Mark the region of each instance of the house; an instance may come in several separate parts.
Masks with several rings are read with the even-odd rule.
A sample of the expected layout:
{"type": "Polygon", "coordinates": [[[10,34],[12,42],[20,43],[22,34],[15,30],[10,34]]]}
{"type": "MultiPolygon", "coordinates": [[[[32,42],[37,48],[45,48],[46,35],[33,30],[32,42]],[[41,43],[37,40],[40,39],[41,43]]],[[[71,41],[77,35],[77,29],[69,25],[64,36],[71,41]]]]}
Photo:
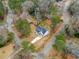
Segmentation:
{"type": "Polygon", "coordinates": [[[49,33],[45,28],[38,26],[36,29],[37,34],[43,36],[45,36],[49,33]]]}
{"type": "Polygon", "coordinates": [[[36,28],[36,32],[38,35],[38,36],[30,42],[33,44],[41,39],[45,36],[49,34],[49,30],[48,32],[45,28],[39,26],[36,28]]]}

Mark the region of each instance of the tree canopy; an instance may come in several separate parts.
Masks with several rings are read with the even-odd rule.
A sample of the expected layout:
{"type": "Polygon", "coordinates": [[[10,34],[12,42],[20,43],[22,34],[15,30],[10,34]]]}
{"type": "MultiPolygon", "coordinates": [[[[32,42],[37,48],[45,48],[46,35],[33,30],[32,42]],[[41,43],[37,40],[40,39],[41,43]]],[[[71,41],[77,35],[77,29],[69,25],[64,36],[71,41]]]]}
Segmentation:
{"type": "Polygon", "coordinates": [[[16,13],[19,12],[19,14],[22,10],[22,5],[21,7],[22,3],[26,0],[9,0],[8,5],[9,3],[9,7],[16,13]]]}
{"type": "Polygon", "coordinates": [[[5,41],[4,43],[4,38],[1,34],[0,36],[0,49],[3,45],[4,47],[5,41]]]}
{"type": "Polygon", "coordinates": [[[60,52],[64,50],[65,48],[65,44],[64,35],[62,33],[61,35],[57,35],[56,37],[55,44],[52,46],[59,52],[60,52]]]}
{"type": "Polygon", "coordinates": [[[20,20],[17,20],[15,25],[18,31],[22,33],[21,34],[27,37],[29,35],[30,35],[31,30],[30,25],[27,20],[23,19],[18,19],[20,20]]]}
{"type": "Polygon", "coordinates": [[[53,25],[50,27],[54,28],[59,22],[60,24],[60,20],[61,21],[59,16],[55,15],[53,15],[51,19],[52,23],[51,25],[53,25]]]}
{"type": "Polygon", "coordinates": [[[78,38],[79,36],[79,0],[74,0],[73,3],[70,4],[67,11],[68,11],[68,12],[70,16],[68,17],[70,17],[69,22],[67,25],[66,29],[66,33],[70,35],[71,37],[75,37],[74,36],[78,38]]]}
{"type": "Polygon", "coordinates": [[[35,51],[34,47],[33,43],[32,45],[29,41],[23,41],[22,44],[24,51],[29,52],[34,52],[35,51]]]}
{"type": "Polygon", "coordinates": [[[4,36],[3,34],[1,35],[0,33],[0,48],[6,45],[7,43],[12,42],[12,41],[14,38],[14,34],[11,32],[7,32],[6,34],[8,35],[4,36]]]}
{"type": "Polygon", "coordinates": [[[3,16],[4,14],[4,8],[2,2],[0,0],[0,16],[3,16]]]}
{"type": "Polygon", "coordinates": [[[2,3],[2,1],[0,1],[0,23],[2,23],[4,19],[4,7],[2,3]]]}
{"type": "Polygon", "coordinates": [[[10,32],[8,32],[7,37],[7,42],[11,42],[14,38],[14,33],[10,32]]]}
{"type": "Polygon", "coordinates": [[[49,13],[53,15],[57,15],[58,9],[57,11],[57,7],[52,4],[51,4],[49,8],[49,13]]]}
{"type": "Polygon", "coordinates": [[[54,28],[60,21],[60,18],[58,14],[58,10],[57,7],[52,4],[50,4],[49,11],[51,18],[50,16],[51,20],[52,23],[51,26],[52,27],[54,28]]]}
{"type": "Polygon", "coordinates": [[[75,15],[75,16],[79,15],[79,1],[77,0],[76,0],[70,5],[68,10],[71,15],[75,15]]]}

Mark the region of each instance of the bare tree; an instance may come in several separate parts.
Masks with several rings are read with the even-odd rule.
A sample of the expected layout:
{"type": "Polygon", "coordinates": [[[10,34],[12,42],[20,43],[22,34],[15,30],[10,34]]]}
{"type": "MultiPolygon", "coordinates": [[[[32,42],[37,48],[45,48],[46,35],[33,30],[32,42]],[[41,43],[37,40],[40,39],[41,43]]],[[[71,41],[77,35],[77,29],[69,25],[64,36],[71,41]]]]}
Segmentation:
{"type": "Polygon", "coordinates": [[[70,17],[69,15],[70,19],[68,25],[68,29],[71,36],[78,35],[79,35],[79,0],[74,0],[72,4],[69,6],[68,11],[70,15],[70,17]]]}

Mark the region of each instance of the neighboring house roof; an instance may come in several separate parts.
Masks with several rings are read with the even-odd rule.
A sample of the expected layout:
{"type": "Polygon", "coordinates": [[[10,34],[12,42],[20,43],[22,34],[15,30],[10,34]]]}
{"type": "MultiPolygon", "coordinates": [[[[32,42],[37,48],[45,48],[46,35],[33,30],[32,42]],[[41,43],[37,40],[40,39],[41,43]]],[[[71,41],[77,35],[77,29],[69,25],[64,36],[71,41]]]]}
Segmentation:
{"type": "Polygon", "coordinates": [[[44,28],[39,26],[36,28],[36,32],[40,35],[43,35],[48,31],[44,28]]]}

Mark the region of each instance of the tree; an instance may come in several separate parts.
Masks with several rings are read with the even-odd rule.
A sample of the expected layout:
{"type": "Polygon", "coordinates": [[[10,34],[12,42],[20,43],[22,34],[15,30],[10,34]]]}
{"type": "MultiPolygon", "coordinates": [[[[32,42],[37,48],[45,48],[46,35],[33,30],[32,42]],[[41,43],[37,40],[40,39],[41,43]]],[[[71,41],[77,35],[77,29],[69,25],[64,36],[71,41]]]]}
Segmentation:
{"type": "Polygon", "coordinates": [[[61,20],[58,14],[58,10],[56,6],[53,5],[55,4],[50,4],[49,8],[48,12],[49,11],[51,22],[52,22],[51,27],[54,28],[59,22],[60,24],[60,20],[61,20]]]}
{"type": "Polygon", "coordinates": [[[63,59],[64,58],[66,57],[65,51],[66,47],[65,39],[64,41],[64,35],[62,34],[56,36],[55,44],[53,45],[54,49],[55,49],[59,52],[57,53],[60,53],[63,59]]]}
{"type": "Polygon", "coordinates": [[[64,35],[62,34],[56,36],[55,44],[52,46],[59,52],[60,52],[64,51],[65,47],[65,44],[64,35]]]}
{"type": "Polygon", "coordinates": [[[0,48],[4,46],[8,43],[12,42],[12,41],[14,38],[14,34],[12,32],[8,32],[5,34],[8,34],[4,36],[3,34],[1,35],[0,33],[0,48]]]}
{"type": "Polygon", "coordinates": [[[24,48],[20,51],[14,56],[13,57],[12,59],[33,59],[33,55],[31,53],[35,51],[34,48],[34,46],[28,41],[23,41],[22,44],[22,48],[24,48]]]}
{"type": "Polygon", "coordinates": [[[14,38],[14,33],[10,32],[8,32],[7,38],[7,42],[11,42],[14,38]]]}
{"type": "Polygon", "coordinates": [[[18,19],[20,20],[17,20],[15,25],[18,31],[21,32],[22,35],[26,36],[26,37],[30,35],[31,30],[30,25],[27,20],[23,19],[18,19]]]}
{"type": "Polygon", "coordinates": [[[49,11],[50,14],[53,15],[57,15],[58,10],[57,7],[52,4],[50,4],[49,11]]]}
{"type": "Polygon", "coordinates": [[[79,3],[78,5],[79,1],[77,0],[76,0],[69,6],[68,10],[70,14],[70,15],[74,16],[72,15],[78,16],[75,14],[79,13],[79,3]]]}
{"type": "Polygon", "coordinates": [[[34,52],[35,51],[34,47],[35,48],[33,44],[32,44],[28,41],[23,41],[22,43],[23,49],[24,51],[29,52],[34,52]]]}
{"type": "Polygon", "coordinates": [[[29,14],[34,17],[35,17],[35,13],[36,7],[34,6],[28,10],[29,14]]]}
{"type": "Polygon", "coordinates": [[[2,2],[0,0],[0,16],[4,16],[4,8],[2,2]]]}
{"type": "Polygon", "coordinates": [[[0,23],[2,23],[4,19],[4,7],[2,3],[2,1],[0,1],[0,23]]]}
{"type": "Polygon", "coordinates": [[[38,0],[32,0],[32,2],[36,5],[38,5],[38,0]]]}
{"type": "Polygon", "coordinates": [[[52,22],[51,27],[54,28],[55,28],[55,26],[59,23],[60,23],[61,20],[59,16],[55,15],[53,15],[51,20],[52,22]]]}
{"type": "Polygon", "coordinates": [[[1,34],[0,36],[0,48],[4,46],[5,43],[4,38],[1,34]]]}
{"type": "Polygon", "coordinates": [[[22,5],[21,7],[22,3],[26,0],[9,0],[9,3],[8,1],[9,6],[13,12],[14,11],[16,13],[21,13],[22,11],[22,5]]]}
{"type": "Polygon", "coordinates": [[[67,23],[68,27],[67,26],[70,36],[72,36],[73,38],[74,35],[78,37],[79,35],[79,0],[75,0],[74,2],[73,0],[73,4],[72,2],[68,9],[68,13],[70,14],[70,19],[68,25],[67,23]]]}
{"type": "Polygon", "coordinates": [[[32,1],[34,5],[33,4],[32,9],[31,7],[28,11],[31,16],[36,17],[35,15],[36,9],[38,6],[38,2],[40,1],[36,0],[32,0],[32,1]]]}

